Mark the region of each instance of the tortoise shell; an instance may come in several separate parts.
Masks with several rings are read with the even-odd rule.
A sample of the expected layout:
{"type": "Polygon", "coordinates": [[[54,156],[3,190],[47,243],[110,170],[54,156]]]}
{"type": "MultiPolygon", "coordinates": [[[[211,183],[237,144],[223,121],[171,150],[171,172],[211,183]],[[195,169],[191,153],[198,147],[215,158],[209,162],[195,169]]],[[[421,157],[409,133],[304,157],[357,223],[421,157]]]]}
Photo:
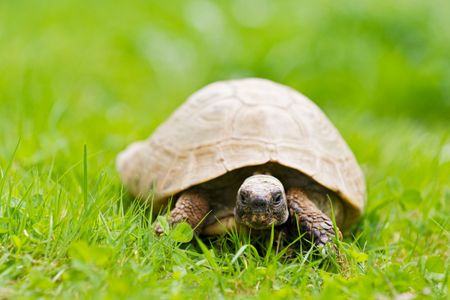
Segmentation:
{"type": "Polygon", "coordinates": [[[142,198],[150,198],[156,208],[166,203],[168,198],[191,187],[199,185],[205,186],[221,177],[231,180],[230,173],[243,174],[235,171],[257,166],[268,166],[272,172],[283,174],[288,170],[294,170],[314,183],[336,194],[343,202],[347,226],[352,223],[363,211],[366,196],[364,176],[353,154],[343,138],[321,110],[309,99],[291,88],[263,79],[250,78],[212,83],[195,93],[180,107],[146,140],[133,143],[117,157],[117,166],[125,187],[135,196],[142,198]]]}

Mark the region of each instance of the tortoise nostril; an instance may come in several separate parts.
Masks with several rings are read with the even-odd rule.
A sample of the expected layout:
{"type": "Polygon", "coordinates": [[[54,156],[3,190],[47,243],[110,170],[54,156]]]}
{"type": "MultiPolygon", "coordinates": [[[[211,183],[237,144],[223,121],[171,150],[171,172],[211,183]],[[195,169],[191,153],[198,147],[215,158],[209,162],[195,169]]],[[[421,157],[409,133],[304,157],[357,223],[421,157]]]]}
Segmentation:
{"type": "Polygon", "coordinates": [[[254,199],[251,204],[252,204],[252,206],[256,209],[262,209],[266,208],[267,204],[267,201],[265,199],[257,197],[257,198],[254,199]]]}

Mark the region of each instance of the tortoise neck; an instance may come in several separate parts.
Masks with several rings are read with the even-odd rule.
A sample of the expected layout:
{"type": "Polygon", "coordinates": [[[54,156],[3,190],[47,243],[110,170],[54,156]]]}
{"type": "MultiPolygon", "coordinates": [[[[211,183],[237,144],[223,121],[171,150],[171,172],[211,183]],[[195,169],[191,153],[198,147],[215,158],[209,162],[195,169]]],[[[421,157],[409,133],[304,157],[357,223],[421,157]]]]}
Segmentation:
{"type": "Polygon", "coordinates": [[[259,169],[255,171],[254,171],[252,175],[268,175],[272,176],[272,173],[268,170],[270,169],[264,168],[260,168],[262,169],[259,169]]]}

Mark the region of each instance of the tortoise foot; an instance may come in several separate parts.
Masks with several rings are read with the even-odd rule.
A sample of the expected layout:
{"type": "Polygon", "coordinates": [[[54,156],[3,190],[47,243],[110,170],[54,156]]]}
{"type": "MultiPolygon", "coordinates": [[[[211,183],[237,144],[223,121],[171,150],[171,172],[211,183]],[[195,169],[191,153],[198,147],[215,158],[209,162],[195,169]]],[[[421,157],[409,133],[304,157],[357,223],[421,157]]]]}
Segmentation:
{"type": "MultiPolygon", "coordinates": [[[[188,190],[180,195],[174,207],[171,211],[168,218],[168,222],[170,227],[174,227],[175,225],[184,221],[187,222],[198,234],[202,228],[201,223],[209,211],[209,206],[207,198],[204,194],[198,191],[192,190],[188,190]]],[[[164,233],[164,229],[158,224],[154,228],[155,234],[159,236],[164,233]]]]}
{"type": "Polygon", "coordinates": [[[287,193],[287,197],[291,219],[293,220],[297,220],[300,231],[305,236],[306,240],[315,245],[321,247],[325,246],[328,243],[333,242],[333,238],[337,235],[340,240],[342,237],[340,230],[336,233],[331,219],[316,206],[300,188],[291,188],[287,193]]]}

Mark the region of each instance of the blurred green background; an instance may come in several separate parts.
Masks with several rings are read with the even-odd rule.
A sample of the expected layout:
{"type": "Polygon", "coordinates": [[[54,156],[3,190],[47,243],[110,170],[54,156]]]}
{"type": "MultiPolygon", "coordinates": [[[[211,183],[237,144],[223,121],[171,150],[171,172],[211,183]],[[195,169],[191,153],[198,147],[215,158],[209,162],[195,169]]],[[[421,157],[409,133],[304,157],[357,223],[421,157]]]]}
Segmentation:
{"type": "MultiPolygon", "coordinates": [[[[19,217],[8,231],[24,241],[21,255],[9,260],[12,269],[0,269],[0,282],[13,283],[24,291],[29,289],[29,269],[18,269],[14,264],[30,255],[36,261],[41,260],[39,276],[53,278],[55,272],[46,266],[54,258],[63,270],[72,270],[66,254],[71,240],[83,238],[94,244],[104,242],[92,228],[105,233],[95,214],[88,226],[76,225],[73,233],[53,241],[56,254],[40,253],[39,243],[23,235],[23,228],[33,233],[34,223],[40,222],[40,231],[47,237],[49,217],[56,211],[44,203],[56,197],[53,185],[60,187],[72,208],[59,211],[77,217],[77,209],[82,209],[82,169],[83,145],[87,144],[89,155],[89,185],[94,187],[92,199],[108,207],[108,203],[116,203],[120,184],[113,165],[116,154],[132,141],[145,138],[191,93],[213,81],[244,77],[264,77],[290,86],[302,92],[323,108],[353,149],[366,175],[369,190],[367,213],[358,226],[358,249],[368,254],[369,259],[364,268],[355,264],[352,280],[329,284],[331,293],[362,295],[376,291],[392,297],[410,291],[423,296],[442,297],[448,280],[448,256],[450,201],[450,0],[353,1],[239,0],[229,1],[184,0],[160,1],[6,1],[0,1],[0,154],[2,202],[13,198],[45,204],[39,214],[19,217]],[[7,180],[4,174],[19,138],[20,144],[7,180]],[[426,269],[436,263],[447,268],[426,269]],[[380,277],[380,271],[388,283],[374,280],[380,277]],[[439,276],[427,277],[430,272],[441,272],[439,276]]],[[[0,231],[4,253],[19,246],[16,241],[0,231]]],[[[149,280],[135,283],[130,279],[129,288],[154,282],[169,290],[172,283],[149,280]]],[[[70,291],[86,292],[82,284],[70,291]]],[[[130,278],[141,272],[138,263],[130,278]]],[[[198,276],[215,276],[201,271],[198,276]]],[[[118,272],[113,264],[108,272],[118,272]]],[[[249,281],[249,291],[255,286],[249,281]]],[[[299,289],[308,291],[306,284],[299,289]]],[[[169,276],[162,271],[161,278],[169,276]]]]}
{"type": "Polygon", "coordinates": [[[31,155],[42,147],[64,150],[67,145],[57,139],[59,131],[82,131],[85,124],[103,124],[87,133],[74,133],[80,143],[86,142],[96,148],[120,148],[128,137],[144,137],[192,92],[210,82],[224,79],[253,76],[269,78],[296,88],[311,98],[332,115],[337,111],[365,112],[378,118],[407,118],[424,123],[448,122],[450,114],[450,24],[448,1],[274,1],[261,0],[235,1],[92,1],[19,1],[1,1],[0,8],[0,87],[2,130],[0,141],[10,147],[20,135],[26,143],[30,136],[50,139],[38,145],[29,145],[31,155]],[[48,137],[49,132],[56,135],[55,139],[48,137]]]}

